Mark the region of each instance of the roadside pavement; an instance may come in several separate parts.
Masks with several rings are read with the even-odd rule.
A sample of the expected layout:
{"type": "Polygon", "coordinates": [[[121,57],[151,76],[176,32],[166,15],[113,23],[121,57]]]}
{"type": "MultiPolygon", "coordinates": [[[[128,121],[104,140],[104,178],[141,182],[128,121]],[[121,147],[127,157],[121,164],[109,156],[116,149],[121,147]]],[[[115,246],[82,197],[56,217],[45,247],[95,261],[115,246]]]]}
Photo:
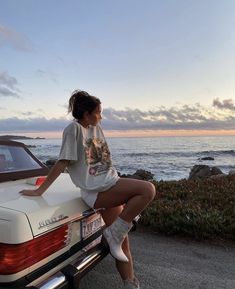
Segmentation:
{"type": "MultiPolygon", "coordinates": [[[[213,242],[199,242],[189,239],[170,237],[147,231],[139,227],[136,232],[132,232],[129,234],[134,261],[135,271],[141,283],[141,289],[235,289],[235,244],[227,242],[211,243],[213,242]]],[[[116,271],[113,258],[109,255],[95,268],[84,277],[81,282],[80,289],[122,289],[122,282],[116,271]]]]}

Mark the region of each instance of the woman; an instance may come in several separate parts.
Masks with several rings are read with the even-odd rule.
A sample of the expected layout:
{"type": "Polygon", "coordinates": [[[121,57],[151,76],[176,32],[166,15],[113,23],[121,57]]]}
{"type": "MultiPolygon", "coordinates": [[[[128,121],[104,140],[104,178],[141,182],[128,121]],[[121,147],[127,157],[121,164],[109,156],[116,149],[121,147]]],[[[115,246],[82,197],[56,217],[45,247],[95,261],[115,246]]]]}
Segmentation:
{"type": "Polygon", "coordinates": [[[91,207],[95,209],[102,209],[101,214],[106,225],[103,234],[109,245],[111,254],[116,260],[116,266],[121,277],[125,288],[140,288],[138,280],[134,274],[132,257],[129,244],[128,233],[132,226],[132,222],[135,217],[145,209],[155,196],[155,187],[149,182],[126,178],[120,178],[116,170],[112,165],[109,149],[99,123],[102,119],[101,114],[101,103],[99,99],[90,95],[86,91],[74,91],[69,101],[69,111],[74,116],[74,121],[67,126],[64,131],[62,145],[58,160],[49,173],[46,180],[41,186],[34,190],[24,190],[19,193],[29,196],[41,196],[57,177],[64,171],[66,167],[74,184],[80,188],[83,200],[91,207]]]}

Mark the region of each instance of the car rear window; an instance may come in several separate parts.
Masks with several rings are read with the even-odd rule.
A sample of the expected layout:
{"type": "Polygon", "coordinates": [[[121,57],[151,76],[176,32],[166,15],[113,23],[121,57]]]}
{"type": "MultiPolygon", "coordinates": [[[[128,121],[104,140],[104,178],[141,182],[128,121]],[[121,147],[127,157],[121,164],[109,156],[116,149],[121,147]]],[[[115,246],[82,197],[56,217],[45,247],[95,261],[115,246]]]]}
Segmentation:
{"type": "Polygon", "coordinates": [[[44,175],[48,175],[48,168],[37,159],[23,143],[12,141],[8,141],[0,140],[0,182],[10,181],[37,176],[44,175]]]}
{"type": "Polygon", "coordinates": [[[0,145],[0,172],[10,172],[35,169],[41,168],[41,166],[28,154],[27,153],[23,147],[6,146],[0,145]]]}

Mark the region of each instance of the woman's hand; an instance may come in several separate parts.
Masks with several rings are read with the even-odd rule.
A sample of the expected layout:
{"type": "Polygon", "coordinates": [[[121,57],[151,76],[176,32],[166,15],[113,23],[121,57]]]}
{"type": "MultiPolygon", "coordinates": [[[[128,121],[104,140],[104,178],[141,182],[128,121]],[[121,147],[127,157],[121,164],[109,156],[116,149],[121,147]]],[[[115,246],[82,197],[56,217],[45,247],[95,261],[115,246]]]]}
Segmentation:
{"type": "Polygon", "coordinates": [[[40,196],[44,193],[42,192],[38,189],[34,190],[23,190],[19,192],[21,195],[30,196],[40,196]]]}
{"type": "Polygon", "coordinates": [[[46,179],[37,189],[31,190],[23,190],[19,192],[20,194],[28,196],[41,196],[55,180],[65,169],[69,164],[69,160],[60,160],[56,162],[56,163],[52,168],[49,173],[46,179]]]}

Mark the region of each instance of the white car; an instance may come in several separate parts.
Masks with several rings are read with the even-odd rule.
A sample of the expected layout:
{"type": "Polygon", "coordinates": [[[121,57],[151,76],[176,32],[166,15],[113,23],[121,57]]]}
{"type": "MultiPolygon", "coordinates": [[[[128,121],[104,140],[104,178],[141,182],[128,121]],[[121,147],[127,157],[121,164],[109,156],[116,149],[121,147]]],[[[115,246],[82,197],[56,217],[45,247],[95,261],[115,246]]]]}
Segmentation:
{"type": "Polygon", "coordinates": [[[28,288],[53,289],[78,288],[80,279],[109,253],[107,246],[103,243],[101,237],[104,224],[99,212],[89,208],[82,200],[79,189],[75,187],[66,173],[61,174],[45,193],[39,197],[20,196],[19,191],[26,189],[32,189],[44,181],[49,169],[39,161],[27,148],[24,144],[18,142],[1,140],[0,145],[0,289],[12,288],[17,289],[28,288]]]}

